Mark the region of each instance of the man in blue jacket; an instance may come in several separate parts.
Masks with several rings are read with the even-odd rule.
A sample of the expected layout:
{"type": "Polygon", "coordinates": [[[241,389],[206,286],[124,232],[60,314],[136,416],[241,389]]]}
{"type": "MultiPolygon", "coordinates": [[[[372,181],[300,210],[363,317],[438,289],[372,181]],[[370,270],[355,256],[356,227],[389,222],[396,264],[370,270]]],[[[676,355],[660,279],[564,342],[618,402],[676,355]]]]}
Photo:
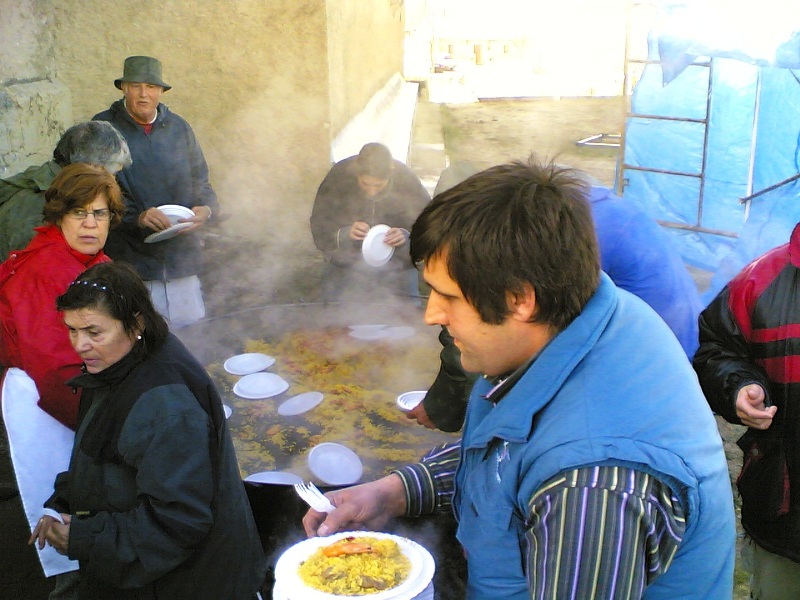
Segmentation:
{"type": "Polygon", "coordinates": [[[381,528],[393,517],[429,514],[450,503],[458,522],[457,537],[468,560],[468,600],[550,598],[729,600],[732,595],[735,537],[733,501],[726,460],[717,427],[684,351],[662,319],[639,298],[618,288],[602,273],[585,184],[573,170],[533,162],[500,165],[477,174],[432,200],[411,228],[411,255],[431,289],[424,322],[446,328],[460,350],[463,369],[482,374],[472,390],[461,443],[435,450],[420,463],[402,468],[377,481],[327,493],[336,508],[330,514],[309,510],[303,521],[310,537],[358,527],[381,528]]]}
{"type": "MultiPolygon", "coordinates": [[[[581,175],[590,186],[588,195],[599,248],[601,268],[617,286],[641,298],[657,312],[674,333],[689,358],[693,356],[698,346],[698,319],[702,306],[697,286],[685,266],[679,253],[661,227],[634,203],[620,198],[586,173],[581,175]]],[[[476,374],[465,373],[461,367],[459,353],[444,329],[439,336],[442,345],[440,370],[422,402],[406,415],[429,428],[436,428],[446,431],[458,431],[463,423],[469,391],[475,380],[476,374]]],[[[434,195],[439,194],[478,171],[477,167],[467,162],[456,162],[443,171],[434,195]]]]}
{"type": "Polygon", "coordinates": [[[198,276],[203,270],[202,239],[198,233],[219,210],[216,194],[210,185],[208,167],[199,144],[190,125],[161,102],[162,94],[172,88],[162,78],[161,62],[149,56],[132,56],[125,59],[123,76],[113,82],[124,96],[113,103],[109,109],[94,116],[94,120],[109,121],[121,132],[128,144],[134,163],[120,172],[117,177],[126,199],[128,212],[122,223],[109,237],[105,250],[111,258],[131,263],[150,289],[156,307],[168,320],[173,328],[192,323],[206,315],[198,276]],[[192,209],[196,216],[183,219],[179,228],[171,229],[173,222],[157,207],[170,204],[192,209]]]}

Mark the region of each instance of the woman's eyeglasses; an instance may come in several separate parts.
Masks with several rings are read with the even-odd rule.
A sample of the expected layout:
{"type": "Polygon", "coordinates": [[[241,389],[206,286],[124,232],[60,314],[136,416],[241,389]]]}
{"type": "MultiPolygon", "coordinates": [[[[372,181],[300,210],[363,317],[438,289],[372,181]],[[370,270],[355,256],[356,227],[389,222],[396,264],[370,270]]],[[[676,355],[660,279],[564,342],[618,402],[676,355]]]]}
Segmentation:
{"type": "Polygon", "coordinates": [[[110,209],[98,209],[91,212],[81,208],[72,208],[65,214],[69,217],[76,220],[85,220],[90,215],[92,215],[96,221],[106,221],[110,220],[112,213],[110,209]]]}

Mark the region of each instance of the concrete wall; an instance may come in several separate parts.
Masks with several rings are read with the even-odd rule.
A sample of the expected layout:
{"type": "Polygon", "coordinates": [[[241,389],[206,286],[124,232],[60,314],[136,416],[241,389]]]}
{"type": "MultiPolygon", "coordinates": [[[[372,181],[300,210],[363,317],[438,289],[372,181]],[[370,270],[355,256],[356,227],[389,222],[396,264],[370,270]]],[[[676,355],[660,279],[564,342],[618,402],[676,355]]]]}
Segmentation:
{"type": "Polygon", "coordinates": [[[341,131],[348,121],[362,109],[373,96],[377,94],[395,73],[403,71],[404,15],[402,0],[328,0],[328,62],[330,77],[331,128],[334,135],[341,131]]]}
{"type": "Polygon", "coordinates": [[[405,162],[409,159],[411,136],[411,124],[413,123],[419,89],[418,82],[405,81],[397,72],[382,89],[372,96],[364,109],[353,118],[341,129],[332,142],[331,149],[331,162],[334,163],[358,153],[365,143],[380,142],[387,146],[395,159],[405,162]]]}

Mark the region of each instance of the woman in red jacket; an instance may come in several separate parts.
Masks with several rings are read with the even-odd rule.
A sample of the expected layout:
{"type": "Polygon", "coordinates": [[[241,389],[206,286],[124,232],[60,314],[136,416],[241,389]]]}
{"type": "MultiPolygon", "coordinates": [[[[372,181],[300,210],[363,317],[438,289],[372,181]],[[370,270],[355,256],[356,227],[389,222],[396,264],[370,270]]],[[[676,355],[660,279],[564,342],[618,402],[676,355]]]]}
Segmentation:
{"type": "Polygon", "coordinates": [[[0,266],[0,366],[21,368],[34,380],[40,397],[39,406],[66,426],[75,429],[80,396],[65,385],[66,381],[80,373],[81,361],[71,346],[67,331],[55,307],[55,301],[78,275],[94,264],[110,261],[102,251],[110,228],[120,222],[124,209],[120,189],[114,176],[102,167],[79,162],[62,168],[45,194],[46,201],[43,209],[44,225],[35,229],[37,234],[25,249],[11,254],[0,266]]]}

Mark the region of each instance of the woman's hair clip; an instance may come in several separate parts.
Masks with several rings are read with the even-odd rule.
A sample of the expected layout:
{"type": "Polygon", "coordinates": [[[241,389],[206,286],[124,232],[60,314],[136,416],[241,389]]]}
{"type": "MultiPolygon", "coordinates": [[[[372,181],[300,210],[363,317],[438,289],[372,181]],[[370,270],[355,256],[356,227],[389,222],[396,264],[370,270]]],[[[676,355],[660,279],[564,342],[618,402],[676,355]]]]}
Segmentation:
{"type": "Polygon", "coordinates": [[[123,300],[125,298],[121,294],[117,294],[108,286],[104,284],[98,283],[97,281],[81,280],[74,280],[70,285],[70,287],[76,285],[81,285],[98,289],[107,293],[116,295],[123,300]]]}

